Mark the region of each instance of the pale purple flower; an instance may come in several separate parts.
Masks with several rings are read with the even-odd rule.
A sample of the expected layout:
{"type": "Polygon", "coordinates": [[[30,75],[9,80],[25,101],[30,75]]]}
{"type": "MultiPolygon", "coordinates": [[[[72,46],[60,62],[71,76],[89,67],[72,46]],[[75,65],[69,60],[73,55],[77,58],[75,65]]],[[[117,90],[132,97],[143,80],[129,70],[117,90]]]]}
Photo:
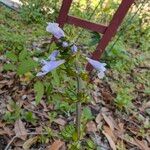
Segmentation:
{"type": "Polygon", "coordinates": [[[60,51],[56,50],[52,52],[48,58],[51,60],[56,60],[56,58],[59,54],[59,52],[60,51]]]}
{"type": "Polygon", "coordinates": [[[65,37],[64,31],[60,28],[58,23],[48,23],[48,26],[46,27],[46,31],[52,33],[53,34],[55,38],[59,39],[63,37],[65,37]]]}
{"type": "Polygon", "coordinates": [[[68,42],[65,42],[65,40],[62,44],[63,47],[65,48],[69,46],[68,42]]]}
{"type": "Polygon", "coordinates": [[[45,75],[53,70],[58,67],[62,64],[65,63],[65,60],[56,60],[57,55],[58,57],[59,52],[60,51],[56,50],[54,51],[53,51],[51,55],[49,57],[49,61],[43,60],[41,60],[41,64],[43,65],[40,72],[39,73],[38,72],[36,76],[41,76],[45,75]]]}
{"type": "Polygon", "coordinates": [[[98,75],[98,76],[101,80],[105,75],[105,73],[104,73],[106,70],[105,65],[106,67],[106,63],[101,63],[98,61],[88,58],[86,58],[91,65],[99,72],[98,75]]]}
{"type": "Polygon", "coordinates": [[[74,45],[71,47],[71,51],[74,53],[76,53],[78,49],[76,45],[74,45]]]}
{"type": "Polygon", "coordinates": [[[37,76],[41,76],[45,75],[53,70],[58,67],[66,61],[64,60],[59,60],[57,61],[44,61],[43,63],[43,67],[41,68],[41,72],[37,73],[36,77],[37,76]]]}

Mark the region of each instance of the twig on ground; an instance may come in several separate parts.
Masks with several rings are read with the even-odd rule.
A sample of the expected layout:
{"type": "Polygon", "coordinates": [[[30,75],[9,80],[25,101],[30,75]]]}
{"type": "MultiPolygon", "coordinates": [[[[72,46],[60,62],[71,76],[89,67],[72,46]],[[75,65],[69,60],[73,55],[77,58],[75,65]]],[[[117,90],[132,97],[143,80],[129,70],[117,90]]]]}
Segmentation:
{"type": "MultiPolygon", "coordinates": [[[[15,139],[16,138],[18,137],[16,135],[14,136],[13,137],[7,145],[4,150],[8,150],[10,146],[13,142],[15,139]]],[[[47,135],[49,133],[43,132],[45,133],[41,133],[31,132],[32,133],[27,133],[27,135],[47,135]]]]}

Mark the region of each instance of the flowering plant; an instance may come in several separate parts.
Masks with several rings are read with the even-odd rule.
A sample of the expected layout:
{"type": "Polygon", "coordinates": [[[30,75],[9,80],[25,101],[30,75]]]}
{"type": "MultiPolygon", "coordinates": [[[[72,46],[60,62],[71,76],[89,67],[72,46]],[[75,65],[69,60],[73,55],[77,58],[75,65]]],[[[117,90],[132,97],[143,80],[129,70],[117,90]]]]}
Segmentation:
{"type": "MultiPolygon", "coordinates": [[[[53,71],[55,69],[62,66],[62,69],[66,71],[67,75],[71,76],[75,79],[77,80],[77,84],[76,89],[77,92],[75,100],[76,104],[77,115],[76,120],[77,130],[78,138],[80,138],[80,126],[81,108],[81,102],[83,102],[83,98],[84,99],[88,98],[86,97],[87,91],[82,89],[82,81],[85,80],[88,74],[84,68],[85,65],[80,62],[82,62],[81,60],[83,59],[85,63],[89,63],[97,70],[99,79],[100,78],[101,80],[105,75],[106,67],[105,69],[106,64],[90,58],[89,58],[82,53],[82,51],[80,51],[76,44],[69,41],[66,36],[64,32],[59,26],[57,23],[48,23],[47,28],[46,26],[46,31],[52,34],[57,40],[56,44],[58,49],[53,51],[46,60],[43,60],[43,58],[40,62],[42,66],[41,71],[37,73],[38,78],[39,77],[47,75],[48,73],[53,71]]],[[[71,95],[71,99],[73,99],[72,97],[71,95]]]]}
{"type": "MultiPolygon", "coordinates": [[[[72,54],[77,53],[78,48],[77,47],[75,44],[70,44],[66,41],[63,39],[61,39],[65,37],[65,33],[64,32],[59,26],[57,23],[48,23],[48,26],[46,27],[46,31],[50,32],[58,41],[59,39],[59,44],[61,44],[62,48],[68,48],[68,46],[71,50],[72,54]]],[[[42,60],[41,63],[43,66],[41,70],[43,72],[39,72],[37,75],[37,76],[41,76],[45,75],[49,72],[50,72],[54,69],[65,63],[65,59],[57,60],[56,61],[56,57],[60,54],[60,51],[58,50],[54,50],[56,51],[52,52],[48,58],[49,59],[48,61],[42,60]]],[[[101,63],[98,61],[91,59],[87,57],[86,56],[86,60],[99,72],[98,75],[99,78],[103,78],[105,74],[104,73],[106,70],[105,66],[107,65],[105,63],[101,63]]],[[[67,53],[66,49],[63,51],[61,51],[61,54],[65,53],[66,51],[67,53]]]]}

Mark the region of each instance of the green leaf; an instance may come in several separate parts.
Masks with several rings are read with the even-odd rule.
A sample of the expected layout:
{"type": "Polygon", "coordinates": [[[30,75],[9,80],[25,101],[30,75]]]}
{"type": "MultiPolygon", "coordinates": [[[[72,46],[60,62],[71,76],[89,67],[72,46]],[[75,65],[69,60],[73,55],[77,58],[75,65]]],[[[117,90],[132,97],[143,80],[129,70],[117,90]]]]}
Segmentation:
{"type": "Polygon", "coordinates": [[[14,52],[8,51],[6,53],[6,57],[12,61],[16,61],[15,62],[18,60],[16,54],[12,53],[14,52]]]}
{"type": "Polygon", "coordinates": [[[148,88],[144,90],[145,95],[146,94],[150,94],[150,88],[148,88]]]}
{"type": "Polygon", "coordinates": [[[73,141],[77,141],[78,139],[78,135],[76,131],[72,134],[72,137],[73,141]]]}
{"type": "Polygon", "coordinates": [[[25,59],[27,59],[25,58],[29,55],[28,54],[27,50],[22,50],[19,54],[19,60],[22,61],[25,59]]]}
{"type": "Polygon", "coordinates": [[[33,69],[37,67],[38,63],[37,65],[37,62],[36,62],[30,58],[26,60],[24,60],[21,62],[20,63],[18,67],[17,72],[18,75],[22,75],[33,70],[33,69]]]}
{"type": "Polygon", "coordinates": [[[42,82],[38,81],[34,84],[34,89],[36,96],[35,95],[35,99],[37,106],[39,104],[44,94],[44,84],[43,86],[42,82]]]}
{"type": "Polygon", "coordinates": [[[88,148],[95,149],[95,145],[93,141],[89,139],[87,141],[87,145],[90,147],[88,148]]]}
{"type": "Polygon", "coordinates": [[[89,120],[93,119],[93,116],[90,108],[89,107],[85,107],[83,110],[83,114],[82,112],[83,117],[85,120],[89,120]]]}
{"type": "Polygon", "coordinates": [[[59,86],[60,84],[60,78],[57,72],[57,70],[54,70],[50,73],[52,73],[52,77],[53,77],[55,83],[53,83],[57,85],[55,86],[59,86]]]}
{"type": "Polygon", "coordinates": [[[101,38],[100,34],[96,32],[92,32],[91,40],[88,46],[93,46],[97,44],[101,38]]]}
{"type": "Polygon", "coordinates": [[[23,117],[24,117],[24,119],[28,122],[32,123],[34,125],[36,122],[36,117],[33,113],[29,111],[30,112],[26,112],[23,117]]]}
{"type": "Polygon", "coordinates": [[[9,70],[14,71],[16,70],[16,66],[13,64],[4,64],[3,69],[7,71],[9,70]]]}
{"type": "MultiPolygon", "coordinates": [[[[73,124],[70,124],[66,126],[65,128],[61,131],[61,134],[64,139],[66,139],[66,140],[72,140],[73,139],[73,136],[75,136],[75,135],[73,135],[75,133],[75,128],[73,124]]],[[[75,137],[74,138],[75,138],[75,137]]]]}

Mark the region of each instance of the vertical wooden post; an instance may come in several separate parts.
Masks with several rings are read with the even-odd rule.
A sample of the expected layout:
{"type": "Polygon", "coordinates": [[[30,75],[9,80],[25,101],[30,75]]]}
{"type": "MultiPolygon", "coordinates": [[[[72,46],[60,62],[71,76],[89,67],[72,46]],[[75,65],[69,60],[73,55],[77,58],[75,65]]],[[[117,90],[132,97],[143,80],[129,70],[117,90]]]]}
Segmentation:
{"type": "MultiPolygon", "coordinates": [[[[118,9],[114,15],[108,27],[105,32],[96,49],[97,50],[92,53],[92,59],[99,60],[106,47],[111,40],[114,35],[116,34],[117,30],[122,22],[122,21],[124,18],[130,7],[134,2],[136,0],[122,0],[122,1],[118,9]]],[[[93,67],[88,63],[86,67],[87,71],[92,71],[93,67]]]]}
{"type": "Polygon", "coordinates": [[[73,0],[63,0],[63,1],[60,11],[57,21],[57,22],[62,29],[64,25],[67,21],[67,19],[70,7],[71,7],[71,4],[73,0]]]}
{"type": "MultiPolygon", "coordinates": [[[[122,1],[119,7],[113,17],[108,27],[101,25],[89,22],[89,21],[84,20],[71,16],[68,15],[69,11],[70,8],[73,0],[63,0],[62,6],[58,17],[57,22],[62,29],[65,23],[67,23],[72,24],[76,26],[78,26],[95,31],[99,32],[103,34],[102,38],[99,43],[96,49],[92,54],[92,59],[99,60],[106,47],[111,40],[114,35],[116,34],[117,30],[122,22],[131,5],[133,4],[135,0],[122,0],[122,1]]],[[[92,72],[93,67],[88,63],[86,67],[86,70],[90,72],[91,70],[92,72]]]]}

